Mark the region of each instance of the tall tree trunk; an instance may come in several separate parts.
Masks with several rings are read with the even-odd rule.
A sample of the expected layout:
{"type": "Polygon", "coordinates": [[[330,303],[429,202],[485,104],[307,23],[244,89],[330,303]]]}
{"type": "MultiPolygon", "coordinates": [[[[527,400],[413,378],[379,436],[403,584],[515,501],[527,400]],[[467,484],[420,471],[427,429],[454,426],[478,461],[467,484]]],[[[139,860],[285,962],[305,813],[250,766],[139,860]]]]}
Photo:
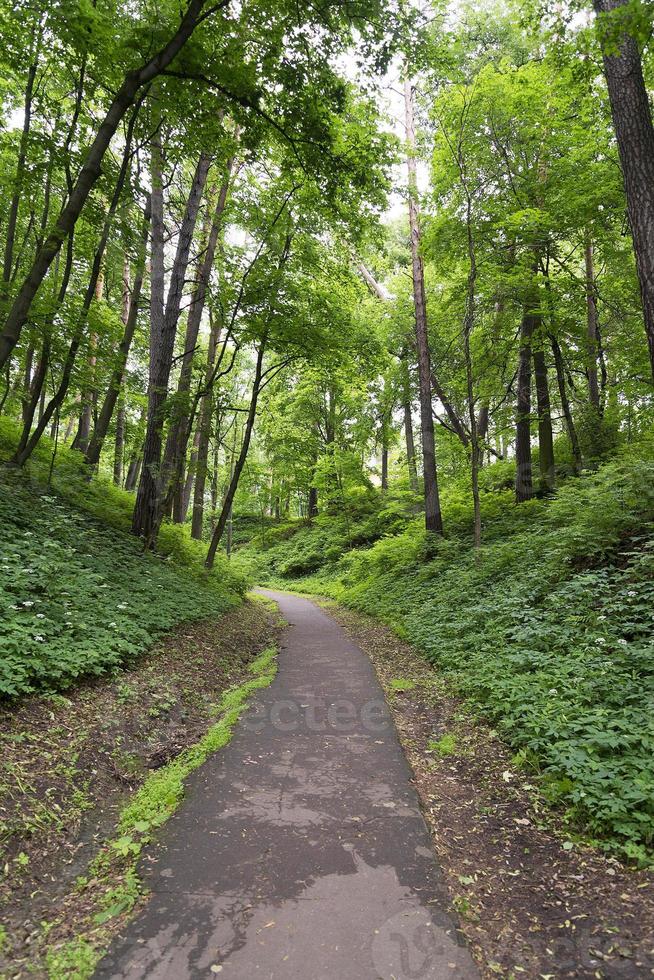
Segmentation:
{"type": "Polygon", "coordinates": [[[599,29],[602,42],[604,68],[626,191],[627,204],[642,299],[644,318],[652,372],[654,378],[654,134],[648,94],[643,75],[641,56],[637,39],[628,33],[622,33],[616,40],[614,31],[615,21],[610,14],[627,6],[629,0],[594,0],[593,5],[599,17],[599,29]]]}
{"type": "Polygon", "coordinates": [[[381,490],[385,492],[388,488],[388,456],[389,458],[388,439],[385,431],[382,437],[381,462],[381,490]]]}
{"type": "MultiPolygon", "coordinates": [[[[140,68],[127,73],[98,129],[73,188],[52,230],[39,250],[15,298],[0,335],[0,371],[9,358],[19,338],[35,297],[48,271],[62,244],[71,234],[89,195],[101,175],[104,156],[124,116],[137,100],[140,91],[165,70],[181,50],[193,32],[207,0],[189,0],[188,6],[170,40],[140,68]]],[[[230,0],[223,0],[215,6],[214,11],[228,6],[230,0]]]]}
{"type": "Polygon", "coordinates": [[[598,377],[598,350],[599,324],[594,267],[594,252],[591,237],[587,235],[585,243],[585,264],[586,286],[587,316],[587,369],[590,404],[599,414],[600,410],[600,397],[598,377]]]}
{"type": "Polygon", "coordinates": [[[116,423],[114,447],[113,481],[116,486],[121,487],[123,480],[123,472],[125,433],[126,411],[124,398],[121,398],[116,417],[116,423]]]}
{"type": "Polygon", "coordinates": [[[405,401],[403,405],[404,426],[406,453],[410,487],[413,492],[418,492],[418,480],[412,418],[411,407],[409,402],[405,401]]]}
{"type": "Polygon", "coordinates": [[[176,502],[173,515],[177,523],[185,523],[187,518],[192,496],[197,468],[198,454],[200,440],[200,436],[199,419],[196,427],[189,464],[183,486],[180,488],[182,493],[178,493],[180,500],[179,511],[176,502]]]}
{"type": "Polygon", "coordinates": [[[118,352],[118,356],[85,457],[85,461],[92,466],[97,465],[123,383],[125,370],[138,319],[141,295],[145,271],[147,240],[150,223],[150,207],[148,203],[143,219],[140,244],[136,265],[134,285],[130,294],[129,273],[129,260],[126,255],[123,276],[123,300],[122,315],[124,330],[118,352]]]}
{"type": "Polygon", "coordinates": [[[212,569],[215,559],[216,552],[231,513],[234,499],[242,471],[246,461],[256,417],[258,398],[260,393],[263,370],[263,362],[268,334],[264,334],[258,350],[253,384],[249,407],[244,429],[240,452],[233,469],[218,521],[212,535],[205,564],[208,569],[212,569]]]}
{"type": "Polygon", "coordinates": [[[201,154],[192,182],[179,234],[166,302],[164,307],[164,228],[163,155],[160,132],[152,139],[152,179],[151,208],[152,212],[150,362],[148,393],[148,415],[141,476],[133,517],[132,532],[145,539],[146,547],[152,547],[155,543],[162,517],[169,477],[162,466],[162,451],[163,411],[167,397],[182,296],[194,230],[210,161],[206,154],[201,154]]]}
{"type": "Polygon", "coordinates": [[[121,198],[131,161],[131,144],[136,116],[136,111],[131,117],[126,136],[120,170],[109,207],[105,217],[100,238],[94,254],[89,282],[82,303],[82,307],[64,363],[59,385],[39,419],[34,431],[24,445],[20,445],[12,458],[14,464],[23,466],[37,445],[51,418],[56,414],[58,431],[59,411],[67,393],[74,364],[83,336],[92,302],[96,294],[96,289],[109,236],[117,208],[121,198]]]}
{"type": "MultiPolygon", "coordinates": [[[[197,540],[202,540],[204,521],[204,502],[209,456],[209,447],[211,432],[212,392],[208,391],[201,399],[198,431],[199,437],[194,491],[191,536],[197,540]]],[[[205,379],[207,385],[210,380],[215,360],[219,336],[219,326],[217,320],[212,319],[208,346],[205,379]]]]}
{"type": "Polygon", "coordinates": [[[520,344],[516,385],[516,469],[515,490],[517,503],[533,498],[531,439],[531,366],[532,356],[531,345],[533,333],[537,326],[537,314],[531,309],[529,299],[523,312],[520,334],[520,344]]]}
{"type": "Polygon", "coordinates": [[[318,500],[318,492],[317,487],[310,485],[308,497],[308,506],[307,513],[310,520],[318,516],[319,511],[318,500]]]}
{"type": "Polygon", "coordinates": [[[550,338],[554,360],[560,400],[573,456],[573,470],[575,475],[580,475],[583,467],[583,463],[581,451],[568,396],[565,377],[565,371],[562,353],[557,339],[554,334],[550,334],[550,338]]]}
{"type": "MultiPolygon", "coordinates": [[[[91,334],[89,341],[88,363],[90,380],[90,385],[82,392],[81,399],[82,407],[77,432],[71,448],[76,449],[85,455],[87,451],[93,422],[93,415],[97,402],[97,392],[94,382],[95,369],[97,364],[97,335],[91,334]]],[[[102,270],[98,277],[95,289],[95,303],[99,302],[102,298],[104,282],[102,270]]]]}
{"type": "Polygon", "coordinates": [[[420,251],[420,227],[417,197],[417,183],[413,102],[413,90],[411,82],[407,79],[404,84],[406,140],[408,145],[407,164],[409,183],[409,219],[411,242],[416,343],[420,397],[421,431],[426,530],[442,534],[443,528],[437,477],[434,424],[432,412],[431,363],[429,347],[423,261],[420,251]]]}
{"type": "Polygon", "coordinates": [[[125,480],[125,490],[132,492],[136,489],[142,463],[142,454],[138,453],[131,458],[125,480]]]}
{"type": "Polygon", "coordinates": [[[41,15],[34,36],[34,51],[28,71],[24,100],[24,111],[23,124],[19,146],[13,190],[10,202],[5,241],[3,268],[3,298],[8,295],[12,274],[15,238],[21,197],[26,164],[28,143],[31,125],[32,107],[35,81],[37,72],[43,34],[43,15],[41,15]]]}
{"type": "MultiPolygon", "coordinates": [[[[555,467],[552,426],[547,364],[540,337],[533,351],[534,373],[538,413],[540,493],[551,493],[555,487],[555,467]]],[[[538,328],[540,330],[540,317],[538,317],[538,328]]]]}
{"type": "MultiPolygon", "coordinates": [[[[177,392],[181,399],[187,399],[190,392],[195,349],[203,314],[226,202],[234,159],[228,161],[226,171],[218,195],[208,235],[202,235],[207,240],[203,260],[198,270],[190,308],[188,315],[184,349],[177,392]]],[[[178,523],[183,521],[183,474],[187,445],[192,423],[188,415],[188,409],[183,409],[178,417],[171,423],[166,443],[164,469],[170,475],[170,486],[167,491],[173,501],[173,520],[178,523]]]]}

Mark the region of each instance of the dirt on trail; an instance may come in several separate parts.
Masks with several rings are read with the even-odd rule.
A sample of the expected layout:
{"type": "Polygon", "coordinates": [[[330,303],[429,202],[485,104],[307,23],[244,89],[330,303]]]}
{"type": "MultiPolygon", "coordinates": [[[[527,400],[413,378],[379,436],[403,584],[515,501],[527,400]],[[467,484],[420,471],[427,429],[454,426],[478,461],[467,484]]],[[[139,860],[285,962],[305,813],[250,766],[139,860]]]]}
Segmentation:
{"type": "Polygon", "coordinates": [[[488,727],[472,720],[418,652],[372,618],[325,603],[325,607],[371,658],[388,699],[404,750],[410,763],[432,839],[462,930],[484,977],[524,978],[602,978],[606,980],[633,980],[654,975],[654,873],[626,869],[620,862],[571,840],[564,827],[540,799],[527,774],[513,767],[510,753],[488,727]]]}
{"type": "Polygon", "coordinates": [[[34,975],[35,964],[49,943],[75,933],[76,920],[86,913],[84,892],[75,893],[75,882],[115,830],[117,815],[146,777],[200,740],[215,717],[212,712],[224,691],[246,678],[248,665],[262,650],[278,641],[277,616],[260,602],[248,602],[219,619],[181,625],[132,664],[110,677],[84,682],[63,694],[33,697],[0,710],[0,844],[1,852],[0,907],[4,931],[0,945],[0,975],[13,978],[34,975]],[[57,918],[56,928],[49,932],[47,923],[57,918]],[[56,913],[65,905],[64,921],[56,913]]]}

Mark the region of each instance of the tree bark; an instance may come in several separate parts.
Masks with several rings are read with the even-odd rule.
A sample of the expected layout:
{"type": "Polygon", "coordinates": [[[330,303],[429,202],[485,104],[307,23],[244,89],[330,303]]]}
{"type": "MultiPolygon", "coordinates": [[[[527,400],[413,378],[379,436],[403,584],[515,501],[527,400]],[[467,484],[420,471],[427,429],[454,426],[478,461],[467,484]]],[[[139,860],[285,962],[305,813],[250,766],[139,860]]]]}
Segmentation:
{"type": "MultiPolygon", "coordinates": [[[[128,129],[119,173],[110,204],[104,221],[100,238],[95,251],[88,285],[83,299],[81,312],[72,337],[64,363],[59,386],[41,414],[37,425],[28,440],[23,444],[22,439],[12,459],[12,463],[22,467],[34,450],[50,420],[56,413],[58,430],[59,411],[67,393],[74,364],[83,336],[91,304],[96,294],[96,289],[109,236],[130,166],[131,152],[131,143],[136,114],[133,114],[128,129]]],[[[67,287],[67,277],[65,273],[59,296],[63,297],[63,292],[67,287]]],[[[69,249],[72,245],[72,236],[69,240],[69,249]]]]}
{"type": "Polygon", "coordinates": [[[516,385],[516,471],[515,486],[516,502],[523,502],[533,497],[531,441],[531,364],[532,358],[531,343],[533,334],[537,324],[537,317],[530,307],[528,302],[523,312],[520,334],[520,344],[516,385]]]}
{"type": "Polygon", "coordinates": [[[259,394],[260,394],[263,369],[263,362],[268,334],[264,334],[258,349],[252,392],[239,455],[235,463],[229,484],[217,523],[212,535],[205,564],[208,569],[212,569],[217,549],[230,516],[234,499],[242,471],[246,461],[255,421],[259,394]]]}
{"type": "Polygon", "coordinates": [[[123,304],[122,315],[124,326],[124,332],[119,348],[118,357],[84,460],[91,466],[97,465],[122,386],[128,357],[137,324],[142,289],[145,272],[146,249],[150,222],[150,209],[148,205],[143,220],[140,245],[136,266],[134,285],[130,295],[129,280],[129,262],[126,256],[123,278],[123,304]]]}
{"type": "Polygon", "coordinates": [[[119,405],[116,417],[116,425],[114,447],[113,482],[118,487],[122,487],[125,435],[125,430],[126,412],[124,399],[121,399],[119,405]]]}
{"type": "Polygon", "coordinates": [[[152,141],[152,188],[151,197],[152,227],[150,357],[147,424],[141,476],[133,517],[132,532],[144,538],[147,548],[154,546],[163,514],[169,475],[162,466],[162,453],[163,411],[167,396],[182,295],[196,221],[210,161],[206,154],[201,154],[196,168],[179,233],[177,247],[166,302],[164,308],[164,211],[161,137],[158,131],[152,141]]]}
{"type": "Polygon", "coordinates": [[[600,396],[598,376],[598,348],[599,324],[594,267],[594,252],[591,239],[588,235],[585,242],[585,264],[586,286],[587,316],[587,369],[590,405],[599,413],[600,409],[600,396]]]}
{"type": "Polygon", "coordinates": [[[318,489],[314,486],[309,487],[308,502],[308,508],[307,512],[310,520],[318,516],[319,512],[318,499],[318,489]]]}
{"type": "MultiPolygon", "coordinates": [[[[545,494],[553,492],[555,485],[555,466],[551,412],[547,366],[544,352],[539,339],[539,343],[533,351],[534,373],[538,413],[540,491],[545,494]]],[[[540,329],[540,316],[537,323],[540,329]]]]}
{"type": "MultiPolygon", "coordinates": [[[[208,467],[210,437],[211,433],[212,393],[210,390],[202,397],[200,407],[198,453],[197,457],[193,503],[191,536],[197,540],[202,540],[204,523],[204,500],[208,467]]],[[[218,321],[212,320],[207,355],[205,381],[208,385],[213,370],[219,338],[219,328],[218,321]]]]}
{"type": "MultiPolygon", "coordinates": [[[[205,307],[206,299],[225,207],[234,159],[228,161],[225,175],[220,188],[206,244],[203,260],[198,271],[188,316],[184,348],[177,393],[181,399],[186,399],[190,391],[195,348],[205,307]]],[[[170,427],[166,444],[164,470],[171,475],[168,493],[173,497],[173,520],[177,523],[182,522],[183,500],[182,492],[184,464],[192,422],[188,415],[188,408],[183,408],[170,427]]]]}
{"type": "Polygon", "coordinates": [[[139,453],[131,458],[128,468],[128,470],[125,481],[125,490],[132,492],[136,489],[142,463],[142,454],[139,453]]]}
{"type": "MultiPolygon", "coordinates": [[[[167,43],[140,68],[127,73],[96,133],[78,177],[52,230],[37,253],[12,305],[0,335],[0,371],[9,358],[19,338],[35,297],[53,261],[65,240],[72,232],[89,195],[101,175],[104,156],[124,116],[136,100],[140,90],[151,82],[167,68],[183,47],[193,32],[207,0],[190,0],[176,31],[167,43]]],[[[230,0],[222,0],[213,11],[228,6],[230,0]]]]}
{"type": "Polygon", "coordinates": [[[442,534],[443,528],[437,477],[434,424],[432,412],[431,363],[429,347],[423,261],[420,251],[420,225],[417,198],[417,183],[413,102],[413,89],[408,79],[404,82],[405,123],[407,146],[407,162],[409,190],[409,220],[411,239],[416,344],[419,382],[425,511],[425,526],[427,531],[442,534]]]}
{"type": "MultiPolygon", "coordinates": [[[[93,333],[89,340],[88,366],[91,381],[90,386],[83,391],[81,397],[82,406],[79,419],[78,429],[71,448],[79,450],[84,456],[87,452],[93,421],[93,413],[97,403],[97,392],[94,382],[95,369],[97,364],[97,336],[93,333]]],[[[102,299],[103,285],[103,275],[101,270],[95,288],[95,299],[96,303],[102,299]]]]}
{"type": "Polygon", "coordinates": [[[629,0],[594,0],[593,5],[598,16],[604,67],[623,175],[641,295],[651,368],[654,378],[654,132],[647,89],[644,81],[641,57],[636,38],[625,32],[617,40],[612,36],[610,13],[626,6],[629,0]]]}
{"type": "Polygon", "coordinates": [[[550,334],[550,338],[554,360],[559,394],[573,457],[573,470],[575,475],[580,475],[583,467],[583,463],[581,451],[568,396],[565,378],[565,371],[562,353],[557,339],[554,334],[550,334]]]}
{"type": "Polygon", "coordinates": [[[34,55],[29,66],[25,90],[24,103],[24,116],[14,180],[14,186],[10,203],[5,241],[3,268],[3,295],[7,296],[12,278],[14,247],[23,182],[27,157],[28,142],[30,133],[34,87],[37,72],[43,34],[43,15],[41,15],[34,38],[34,55]]]}

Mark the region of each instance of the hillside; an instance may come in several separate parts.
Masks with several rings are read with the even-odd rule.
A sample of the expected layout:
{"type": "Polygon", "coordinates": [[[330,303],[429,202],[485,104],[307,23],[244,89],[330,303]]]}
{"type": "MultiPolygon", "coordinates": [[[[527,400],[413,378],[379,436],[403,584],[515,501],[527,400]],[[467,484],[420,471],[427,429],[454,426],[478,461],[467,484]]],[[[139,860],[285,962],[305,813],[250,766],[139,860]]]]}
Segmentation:
{"type": "Polygon", "coordinates": [[[627,448],[615,460],[562,486],[553,498],[515,507],[509,492],[500,488],[507,469],[501,464],[487,468],[482,504],[484,545],[477,554],[470,547],[472,514],[456,487],[444,495],[444,512],[450,533],[446,539],[427,545],[417,519],[401,518],[402,501],[371,499],[349,523],[326,513],[311,523],[268,529],[266,549],[253,542],[243,558],[266,581],[278,587],[331,596],[346,605],[378,617],[419,648],[434,667],[464,697],[470,710],[488,719],[514,751],[516,762],[538,775],[541,794],[567,812],[571,827],[631,861],[649,863],[654,855],[654,783],[651,768],[654,740],[651,706],[654,695],[653,621],[654,595],[654,455],[651,441],[627,448]]]}
{"type": "MultiPolygon", "coordinates": [[[[45,441],[26,472],[0,466],[0,519],[3,529],[0,589],[0,614],[3,624],[0,694],[12,696],[68,688],[83,676],[108,674],[128,664],[150,647],[155,639],[181,622],[217,617],[241,602],[246,582],[222,562],[210,573],[203,569],[204,550],[182,528],[170,528],[162,535],[159,553],[144,552],[142,544],[129,533],[132,497],[103,480],[90,479],[78,454],[60,450],[48,487],[52,447],[45,441]]],[[[15,430],[5,422],[0,433],[0,462],[9,455],[15,430]]]]}

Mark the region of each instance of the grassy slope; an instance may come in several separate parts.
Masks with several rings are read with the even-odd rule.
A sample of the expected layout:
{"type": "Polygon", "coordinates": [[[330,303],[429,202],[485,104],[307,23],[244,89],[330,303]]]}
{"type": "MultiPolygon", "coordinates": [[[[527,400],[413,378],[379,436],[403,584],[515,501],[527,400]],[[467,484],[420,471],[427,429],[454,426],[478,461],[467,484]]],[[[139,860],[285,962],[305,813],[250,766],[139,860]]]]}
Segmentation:
{"type": "Polygon", "coordinates": [[[515,506],[508,491],[493,490],[494,473],[503,483],[507,467],[489,468],[484,503],[484,547],[478,556],[470,546],[470,512],[460,489],[443,495],[447,536],[429,556],[418,519],[370,546],[348,549],[346,541],[370,535],[376,519],[388,527],[393,506],[346,527],[323,518],[311,528],[304,527],[259,554],[260,576],[285,587],[328,594],[344,603],[381,618],[422,650],[479,712],[492,720],[519,760],[540,772],[543,793],[567,808],[572,823],[623,856],[645,863],[654,854],[654,648],[653,637],[654,599],[654,447],[651,441],[626,450],[596,473],[565,484],[554,499],[515,506]]]}
{"type": "MultiPolygon", "coordinates": [[[[239,601],[245,587],[245,580],[220,561],[211,575],[203,570],[204,549],[181,528],[165,525],[161,537],[161,554],[144,556],[140,543],[128,533],[133,497],[101,479],[88,481],[78,454],[59,451],[50,488],[46,488],[52,449],[46,439],[25,473],[3,467],[0,471],[0,524],[4,532],[0,549],[0,616],[3,626],[0,641],[0,693],[11,696],[36,690],[68,687],[80,675],[106,673],[146,649],[156,637],[181,621],[219,615],[239,601]]],[[[16,431],[5,421],[0,428],[0,461],[8,457],[16,431]]]]}

